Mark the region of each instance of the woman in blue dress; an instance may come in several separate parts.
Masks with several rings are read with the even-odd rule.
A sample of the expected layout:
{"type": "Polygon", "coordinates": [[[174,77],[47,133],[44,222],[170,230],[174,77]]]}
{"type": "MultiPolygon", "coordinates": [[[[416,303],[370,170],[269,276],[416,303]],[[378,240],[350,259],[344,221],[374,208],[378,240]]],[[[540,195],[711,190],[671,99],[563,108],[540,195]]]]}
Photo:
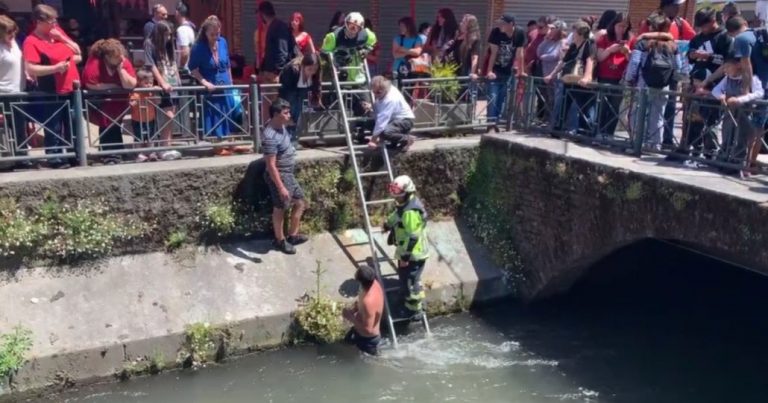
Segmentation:
{"type": "MultiPolygon", "coordinates": [[[[197,39],[192,48],[189,63],[189,68],[193,77],[197,80],[211,92],[215,91],[217,86],[228,86],[232,84],[231,68],[227,42],[221,35],[221,23],[217,16],[209,16],[202,25],[197,39]]],[[[202,118],[205,136],[214,136],[220,139],[230,134],[230,126],[239,121],[238,110],[239,94],[231,91],[203,96],[204,109],[202,118]]],[[[228,153],[225,149],[220,153],[228,153]]]]}

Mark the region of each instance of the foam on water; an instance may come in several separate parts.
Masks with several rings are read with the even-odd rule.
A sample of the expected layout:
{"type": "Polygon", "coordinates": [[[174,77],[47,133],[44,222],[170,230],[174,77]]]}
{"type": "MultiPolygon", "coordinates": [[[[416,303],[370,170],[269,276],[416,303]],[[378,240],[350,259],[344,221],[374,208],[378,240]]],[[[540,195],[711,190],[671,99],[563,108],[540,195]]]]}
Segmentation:
{"type": "Polygon", "coordinates": [[[554,367],[558,365],[558,361],[539,359],[522,350],[519,343],[515,341],[500,341],[495,343],[477,338],[475,333],[477,329],[473,327],[458,327],[446,326],[435,329],[430,337],[425,337],[422,333],[407,336],[399,339],[399,349],[393,349],[387,342],[382,349],[380,357],[371,361],[381,365],[423,374],[440,373],[450,370],[454,373],[461,373],[472,372],[479,370],[496,369],[517,366],[541,366],[554,367]]]}

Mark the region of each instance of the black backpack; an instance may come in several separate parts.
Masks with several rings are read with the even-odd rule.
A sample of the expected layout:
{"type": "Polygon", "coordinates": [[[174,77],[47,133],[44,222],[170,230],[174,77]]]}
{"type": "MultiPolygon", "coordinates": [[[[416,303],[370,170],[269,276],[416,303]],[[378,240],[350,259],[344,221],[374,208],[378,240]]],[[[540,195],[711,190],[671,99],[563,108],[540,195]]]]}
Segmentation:
{"type": "Polygon", "coordinates": [[[752,54],[758,57],[762,58],[762,60],[768,62],[768,30],[765,28],[760,28],[752,30],[756,38],[756,43],[753,50],[752,49],[752,54]]]}
{"type": "Polygon", "coordinates": [[[654,46],[649,50],[645,61],[641,67],[641,71],[642,77],[648,87],[656,89],[662,89],[669,85],[672,81],[675,71],[675,56],[674,51],[665,46],[654,46]]]}

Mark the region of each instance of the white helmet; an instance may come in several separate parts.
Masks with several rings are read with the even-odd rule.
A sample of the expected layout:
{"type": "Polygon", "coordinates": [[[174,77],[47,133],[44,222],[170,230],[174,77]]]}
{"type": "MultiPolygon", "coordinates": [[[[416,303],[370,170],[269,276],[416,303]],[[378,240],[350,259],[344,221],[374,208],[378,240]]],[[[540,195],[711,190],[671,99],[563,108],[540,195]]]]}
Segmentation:
{"type": "Polygon", "coordinates": [[[407,193],[413,193],[417,191],[415,185],[409,176],[405,175],[396,177],[393,182],[389,184],[389,188],[388,189],[390,194],[395,197],[400,197],[407,193]]]}
{"type": "Polygon", "coordinates": [[[364,28],[365,23],[364,18],[361,13],[357,12],[350,12],[345,18],[345,22],[348,23],[352,23],[359,26],[359,27],[364,28]]]}

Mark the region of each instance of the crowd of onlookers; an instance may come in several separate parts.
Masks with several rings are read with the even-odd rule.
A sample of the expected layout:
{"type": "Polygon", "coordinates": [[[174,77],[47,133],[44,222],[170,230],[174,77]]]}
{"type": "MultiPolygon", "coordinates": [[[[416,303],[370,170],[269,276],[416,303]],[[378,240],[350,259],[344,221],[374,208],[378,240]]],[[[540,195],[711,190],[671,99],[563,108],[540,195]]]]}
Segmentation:
{"type": "MultiPolygon", "coordinates": [[[[48,155],[47,165],[57,169],[71,164],[55,154],[73,150],[72,117],[62,103],[67,102],[77,80],[89,91],[144,89],[122,98],[113,97],[98,103],[99,113],[88,114],[90,123],[99,127],[98,147],[103,151],[124,149],[123,134],[133,132],[133,147],[167,147],[172,144],[174,127],[188,125],[191,111],[180,104],[178,86],[195,83],[208,89],[197,124],[211,139],[222,141],[214,148],[219,156],[243,151],[224,142],[245,115],[239,92],[219,88],[244,83],[255,74],[260,84],[280,84],[279,97],[290,102],[293,122],[299,122],[304,104],[321,104],[320,82],[327,79],[318,52],[365,46],[366,53],[351,55],[346,64],[368,62],[371,74],[399,78],[426,78],[436,64],[455,66],[455,76],[467,77],[485,88],[488,122],[493,126],[501,117],[509,94],[521,98],[512,78],[535,77],[535,118],[558,133],[569,132],[589,137],[614,136],[622,129],[641,137],[647,149],[677,148],[676,158],[685,161],[691,156],[735,162],[746,161],[745,172],[757,159],[766,114],[756,111],[740,113],[736,107],[763,98],[768,80],[768,43],[763,29],[750,29],[736,6],[730,3],[718,11],[708,7],[698,11],[691,23],[677,14],[686,0],[660,0],[659,9],[634,28],[626,13],[607,9],[601,16],[588,16],[570,24],[552,15],[522,24],[505,13],[485,37],[481,36],[481,22],[471,13],[457,17],[450,8],[439,9],[434,23],[417,23],[407,15],[398,21],[399,33],[395,38],[378,38],[369,20],[357,12],[336,12],[323,38],[311,38],[301,13],[293,13],[287,22],[280,19],[270,1],[260,1],[258,8],[259,27],[254,34],[254,65],[246,65],[243,56],[231,54],[218,17],[212,15],[197,25],[188,19],[189,9],[181,2],[174,12],[175,24],[168,21],[170,12],[162,5],[152,6],[152,18],[143,26],[143,57],[135,66],[123,43],[112,38],[86,43],[80,40],[78,21],[70,19],[65,27],[59,26],[56,9],[41,4],[34,8],[31,27],[26,35],[10,17],[0,16],[0,93],[30,92],[52,94],[42,102],[26,102],[19,107],[24,113],[5,114],[6,126],[13,129],[17,156],[23,156],[40,132],[48,155]],[[628,88],[649,89],[641,118],[637,110],[639,102],[628,102],[628,88]],[[392,65],[380,66],[381,40],[392,41],[392,65]],[[698,98],[682,97],[685,115],[681,136],[674,133],[681,92],[698,98]],[[124,127],[121,118],[130,107],[130,123],[124,127]],[[28,121],[46,122],[44,129],[28,121]]],[[[101,153],[104,164],[119,163],[127,154],[138,161],[180,159],[179,151],[168,150],[158,153],[101,153]]],[[[262,121],[269,119],[265,102],[262,121]]],[[[18,167],[30,167],[31,162],[19,162],[18,167]]],[[[296,126],[289,128],[296,142],[296,126]]]]}

